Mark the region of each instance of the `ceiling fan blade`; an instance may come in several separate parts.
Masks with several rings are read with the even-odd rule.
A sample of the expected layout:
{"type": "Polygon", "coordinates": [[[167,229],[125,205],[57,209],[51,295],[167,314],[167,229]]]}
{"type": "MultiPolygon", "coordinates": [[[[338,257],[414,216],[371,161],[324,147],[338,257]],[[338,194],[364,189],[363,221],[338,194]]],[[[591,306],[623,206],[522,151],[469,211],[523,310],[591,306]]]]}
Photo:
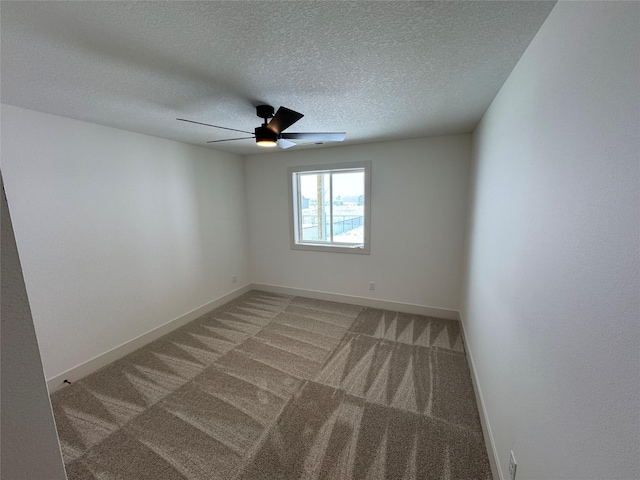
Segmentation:
{"type": "Polygon", "coordinates": [[[279,134],[286,129],[301,119],[304,115],[302,114],[281,106],[277,111],[267,126],[271,130],[276,133],[279,134]]]}
{"type": "Polygon", "coordinates": [[[280,136],[284,139],[293,140],[316,143],[335,142],[340,142],[344,140],[346,136],[346,132],[326,132],[324,133],[284,133],[280,136]]]}
{"type": "Polygon", "coordinates": [[[282,149],[286,149],[292,147],[296,145],[294,142],[291,142],[287,140],[281,138],[277,140],[277,146],[282,149]]]}
{"type": "Polygon", "coordinates": [[[245,131],[226,127],[218,126],[190,120],[179,118],[176,120],[197,124],[212,127],[222,129],[239,132],[244,133],[252,134],[254,132],[245,131]]]}
{"type": "Polygon", "coordinates": [[[221,142],[238,140],[247,139],[253,139],[256,137],[241,137],[239,138],[224,139],[220,140],[208,141],[205,143],[217,143],[221,142]]]}

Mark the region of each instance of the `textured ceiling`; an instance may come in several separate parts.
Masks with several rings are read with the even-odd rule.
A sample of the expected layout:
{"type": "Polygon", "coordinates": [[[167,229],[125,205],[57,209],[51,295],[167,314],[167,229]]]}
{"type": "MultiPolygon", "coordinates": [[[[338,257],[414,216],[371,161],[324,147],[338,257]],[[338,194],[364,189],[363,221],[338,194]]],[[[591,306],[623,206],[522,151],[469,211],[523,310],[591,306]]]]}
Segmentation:
{"type": "MultiPolygon", "coordinates": [[[[261,123],[253,106],[263,102],[277,107],[283,105],[306,115],[287,131],[347,131],[345,144],[465,132],[474,128],[552,8],[555,2],[519,1],[432,2],[310,1],[291,2],[243,1],[221,2],[59,2],[1,1],[0,6],[1,28],[1,99],[4,103],[193,144],[237,136],[232,132],[175,121],[179,117],[250,131],[261,123]]],[[[250,140],[215,144],[215,148],[241,154],[264,152],[250,140]]]]}

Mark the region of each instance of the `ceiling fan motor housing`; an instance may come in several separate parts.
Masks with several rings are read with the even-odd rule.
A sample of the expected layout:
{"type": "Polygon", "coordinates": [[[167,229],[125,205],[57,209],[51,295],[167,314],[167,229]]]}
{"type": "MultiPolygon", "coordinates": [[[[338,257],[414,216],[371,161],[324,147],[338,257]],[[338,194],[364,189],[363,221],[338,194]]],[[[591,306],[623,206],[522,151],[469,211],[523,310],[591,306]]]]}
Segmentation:
{"type": "Polygon", "coordinates": [[[266,120],[266,119],[270,118],[274,116],[274,107],[273,107],[269,105],[258,105],[256,108],[256,112],[258,117],[266,120]]]}

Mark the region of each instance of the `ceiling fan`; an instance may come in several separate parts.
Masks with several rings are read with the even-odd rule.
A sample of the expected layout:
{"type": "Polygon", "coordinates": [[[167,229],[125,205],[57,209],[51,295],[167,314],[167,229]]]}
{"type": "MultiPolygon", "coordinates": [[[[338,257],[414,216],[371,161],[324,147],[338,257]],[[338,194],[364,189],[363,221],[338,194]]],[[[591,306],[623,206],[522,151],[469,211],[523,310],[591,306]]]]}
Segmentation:
{"type": "Polygon", "coordinates": [[[261,126],[255,128],[254,132],[241,130],[225,127],[179,118],[177,120],[201,125],[254,135],[253,136],[209,141],[205,143],[215,143],[255,138],[257,145],[270,147],[277,146],[283,149],[289,148],[296,145],[295,140],[307,143],[313,143],[320,144],[328,142],[339,142],[344,140],[346,133],[342,132],[308,133],[283,133],[284,130],[288,128],[303,117],[303,114],[294,111],[285,107],[281,106],[274,115],[274,108],[269,105],[258,105],[256,108],[256,115],[264,120],[261,126]]]}

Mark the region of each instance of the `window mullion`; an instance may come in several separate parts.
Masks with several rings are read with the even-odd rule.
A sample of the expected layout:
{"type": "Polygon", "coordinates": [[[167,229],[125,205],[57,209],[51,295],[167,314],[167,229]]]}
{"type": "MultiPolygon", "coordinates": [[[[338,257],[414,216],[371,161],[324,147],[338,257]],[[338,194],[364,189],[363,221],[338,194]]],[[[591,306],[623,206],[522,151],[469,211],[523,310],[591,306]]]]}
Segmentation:
{"type": "Polygon", "coordinates": [[[333,182],[332,184],[333,177],[333,173],[329,173],[329,195],[330,213],[330,217],[329,221],[330,227],[330,240],[333,244],[334,239],[333,230],[333,182]]]}
{"type": "Polygon", "coordinates": [[[296,175],[297,191],[296,195],[297,199],[298,229],[298,239],[301,240],[303,239],[304,225],[302,212],[303,208],[302,201],[302,196],[300,192],[302,192],[301,179],[301,175],[296,175]]]}

